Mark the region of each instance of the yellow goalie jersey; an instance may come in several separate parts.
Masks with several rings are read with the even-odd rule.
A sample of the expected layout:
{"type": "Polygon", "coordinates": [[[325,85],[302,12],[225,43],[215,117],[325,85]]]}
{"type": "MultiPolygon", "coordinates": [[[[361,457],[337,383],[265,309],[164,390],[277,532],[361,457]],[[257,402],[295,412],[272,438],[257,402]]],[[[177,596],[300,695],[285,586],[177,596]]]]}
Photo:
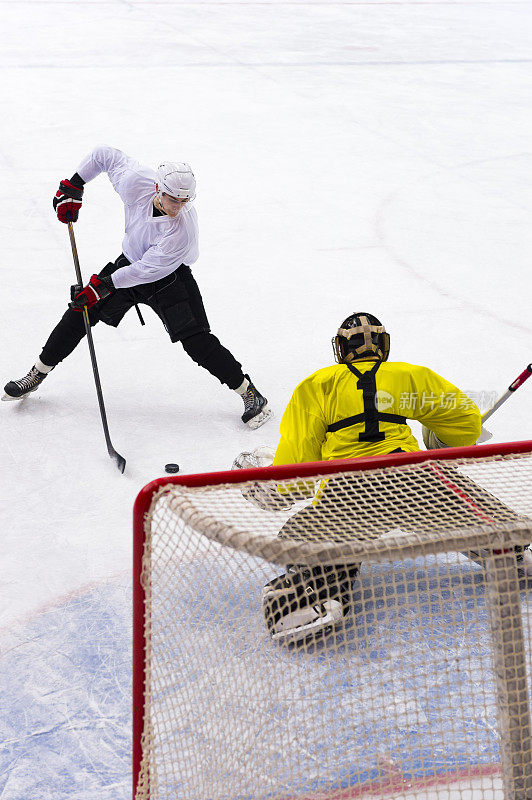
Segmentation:
{"type": "Polygon", "coordinates": [[[367,360],[350,365],[338,364],[318,370],[300,383],[296,388],[281,420],[281,439],[276,451],[274,465],[360,457],[400,451],[412,452],[421,449],[407,422],[408,418],[417,420],[433,431],[442,442],[449,446],[474,445],[480,435],[481,417],[477,405],[455,386],[428,368],[401,362],[378,362],[367,360]]]}

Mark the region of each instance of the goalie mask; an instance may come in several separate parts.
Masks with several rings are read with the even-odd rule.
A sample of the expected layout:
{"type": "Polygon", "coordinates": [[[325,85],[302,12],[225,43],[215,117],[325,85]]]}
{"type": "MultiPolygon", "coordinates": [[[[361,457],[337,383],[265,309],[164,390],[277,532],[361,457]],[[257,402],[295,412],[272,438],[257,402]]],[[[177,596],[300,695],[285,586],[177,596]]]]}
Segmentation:
{"type": "Polygon", "coordinates": [[[358,312],[351,315],[342,322],[336,336],[332,340],[333,349],[335,360],[339,363],[350,363],[357,360],[368,359],[385,361],[388,359],[390,344],[390,337],[385,328],[375,316],[364,312],[358,312]]]}

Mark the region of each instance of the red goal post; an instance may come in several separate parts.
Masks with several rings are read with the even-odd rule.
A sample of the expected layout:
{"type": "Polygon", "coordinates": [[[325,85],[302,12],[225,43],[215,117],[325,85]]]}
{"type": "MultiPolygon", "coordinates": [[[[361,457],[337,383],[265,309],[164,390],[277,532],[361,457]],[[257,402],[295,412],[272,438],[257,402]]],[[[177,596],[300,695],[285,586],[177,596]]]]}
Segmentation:
{"type": "MultiPolygon", "coordinates": [[[[135,800],[212,800],[328,797],[399,794],[406,785],[429,785],[485,775],[501,772],[501,797],[522,800],[532,799],[532,760],[530,718],[531,615],[524,618],[515,551],[532,542],[532,440],[354,459],[164,477],[150,482],[139,494],[134,505],[133,585],[133,796],[135,800]],[[249,766],[242,766],[242,754],[236,745],[214,752],[224,737],[218,732],[210,738],[203,704],[216,679],[217,664],[227,655],[218,630],[225,623],[228,640],[246,630],[247,638],[237,640],[245,653],[256,648],[247,666],[244,656],[229,655],[240,672],[232,678],[250,688],[254,669],[290,658],[274,679],[289,671],[285,690],[306,696],[296,670],[308,668],[306,657],[319,674],[321,659],[336,660],[335,669],[344,669],[340,683],[328,686],[331,706],[338,704],[338,687],[351,675],[350,703],[355,701],[360,658],[357,650],[369,634],[383,585],[399,618],[403,612],[401,595],[410,592],[409,609],[425,614],[427,591],[401,584],[401,570],[408,570],[408,582],[415,558],[428,558],[434,587],[430,602],[452,582],[458,603],[468,604],[482,568],[487,592],[476,598],[471,625],[489,630],[495,700],[481,698],[487,727],[496,718],[498,745],[486,761],[481,741],[478,753],[461,763],[462,741],[440,769],[438,760],[419,756],[420,745],[413,743],[398,784],[389,777],[386,756],[377,753],[372,769],[357,765],[367,753],[352,753],[349,735],[337,758],[346,764],[327,764],[323,777],[313,760],[338,720],[327,719],[316,743],[308,731],[308,764],[299,752],[306,747],[298,741],[295,767],[280,767],[278,779],[272,772],[280,757],[278,752],[261,781],[253,777],[266,755],[249,751],[249,766]],[[294,561],[298,564],[375,564],[375,574],[364,578],[356,612],[336,635],[293,652],[273,645],[253,599],[245,617],[231,614],[243,601],[235,574],[241,570],[243,586],[257,596],[273,568],[278,572],[294,561]],[[311,515],[320,504],[320,492],[339,484],[338,518],[330,514],[330,542],[321,516],[318,536],[284,538],[275,530],[311,506],[311,515]],[[378,519],[388,507],[405,522],[382,535],[352,536],[346,529],[346,519],[368,519],[368,496],[378,519]],[[199,638],[193,619],[213,599],[204,596],[216,582],[217,602],[202,619],[201,650],[193,652],[198,671],[210,670],[210,686],[192,676],[196,694],[188,696],[181,683],[193,669],[189,660],[199,638]],[[242,489],[259,484],[296,497],[296,509],[256,508],[242,489]],[[431,488],[427,470],[457,499],[460,508],[451,510],[444,503],[431,511],[431,488]],[[468,560],[459,575],[448,554],[484,550],[483,568],[468,560]],[[189,601],[173,642],[166,618],[189,601]],[[492,499],[508,508],[525,503],[512,517],[493,515],[492,499]],[[409,520],[405,495],[411,504],[414,491],[428,494],[409,520]],[[488,483],[487,507],[469,485],[488,483]],[[194,753],[193,711],[197,704],[198,714],[199,753],[194,753]],[[198,575],[212,568],[211,582],[199,588],[198,575]],[[305,498],[300,489],[315,485],[318,500],[305,498]],[[378,572],[381,563],[396,564],[394,574],[378,572]],[[205,787],[193,773],[210,773],[205,787]],[[212,763],[201,765],[212,748],[212,763]],[[373,598],[364,608],[365,593],[373,598]],[[185,720],[178,719],[186,704],[185,720]],[[190,567],[197,561],[199,573],[190,567]]],[[[241,695],[236,700],[231,687],[207,698],[226,710],[228,735],[253,736],[255,717],[251,714],[249,731],[242,727],[241,695]]],[[[372,666],[383,676],[379,697],[388,696],[392,711],[402,706],[408,675],[399,689],[385,671],[386,655],[372,666]]],[[[430,706],[431,682],[437,674],[440,688],[450,692],[451,679],[442,680],[443,666],[426,662],[426,676],[416,676],[430,706]]],[[[435,655],[439,634],[427,634],[427,648],[435,655]]],[[[379,746],[389,738],[379,720],[379,746]]],[[[277,713],[284,725],[289,704],[277,713]]],[[[320,721],[313,717],[308,729],[320,728],[320,721]]],[[[265,705],[268,692],[277,688],[264,683],[265,705]]],[[[294,731],[287,731],[287,743],[293,742],[294,731]]],[[[381,530],[391,523],[384,515],[381,530]]],[[[436,613],[445,620],[447,608],[436,613]]],[[[310,701],[308,715],[317,713],[310,701]]],[[[278,712],[265,708],[265,717],[278,712]]],[[[385,622],[392,629],[398,620],[385,622]]]]}

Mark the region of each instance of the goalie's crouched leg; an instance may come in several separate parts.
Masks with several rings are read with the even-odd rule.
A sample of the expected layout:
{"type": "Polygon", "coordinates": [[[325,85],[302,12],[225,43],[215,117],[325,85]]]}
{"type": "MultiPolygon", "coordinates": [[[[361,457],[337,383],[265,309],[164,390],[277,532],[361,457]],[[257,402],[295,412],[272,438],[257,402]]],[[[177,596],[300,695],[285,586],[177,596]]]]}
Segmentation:
{"type": "Polygon", "coordinates": [[[266,624],[272,640],[282,644],[303,643],[322,638],[330,634],[349,612],[351,606],[352,584],[358,573],[359,565],[350,564],[345,566],[288,567],[286,573],[273,579],[264,586],[262,594],[262,606],[266,624]]]}

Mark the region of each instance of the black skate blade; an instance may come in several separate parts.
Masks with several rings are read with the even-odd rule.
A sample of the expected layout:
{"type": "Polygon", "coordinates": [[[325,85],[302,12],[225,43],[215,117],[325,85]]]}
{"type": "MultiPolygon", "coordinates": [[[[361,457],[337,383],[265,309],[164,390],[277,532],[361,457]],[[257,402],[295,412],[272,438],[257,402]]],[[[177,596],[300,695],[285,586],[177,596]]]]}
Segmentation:
{"type": "Polygon", "coordinates": [[[38,387],[36,387],[18,396],[14,396],[4,393],[0,399],[3,401],[21,401],[28,397],[31,393],[36,391],[38,387]]]}
{"type": "MultiPolygon", "coordinates": [[[[3,401],[8,401],[6,402],[15,401],[22,401],[26,398],[27,398],[30,393],[31,392],[28,392],[24,394],[17,397],[12,396],[5,393],[4,393],[0,399],[3,401]]],[[[32,390],[30,391],[34,391],[36,390],[32,390]]]]}

